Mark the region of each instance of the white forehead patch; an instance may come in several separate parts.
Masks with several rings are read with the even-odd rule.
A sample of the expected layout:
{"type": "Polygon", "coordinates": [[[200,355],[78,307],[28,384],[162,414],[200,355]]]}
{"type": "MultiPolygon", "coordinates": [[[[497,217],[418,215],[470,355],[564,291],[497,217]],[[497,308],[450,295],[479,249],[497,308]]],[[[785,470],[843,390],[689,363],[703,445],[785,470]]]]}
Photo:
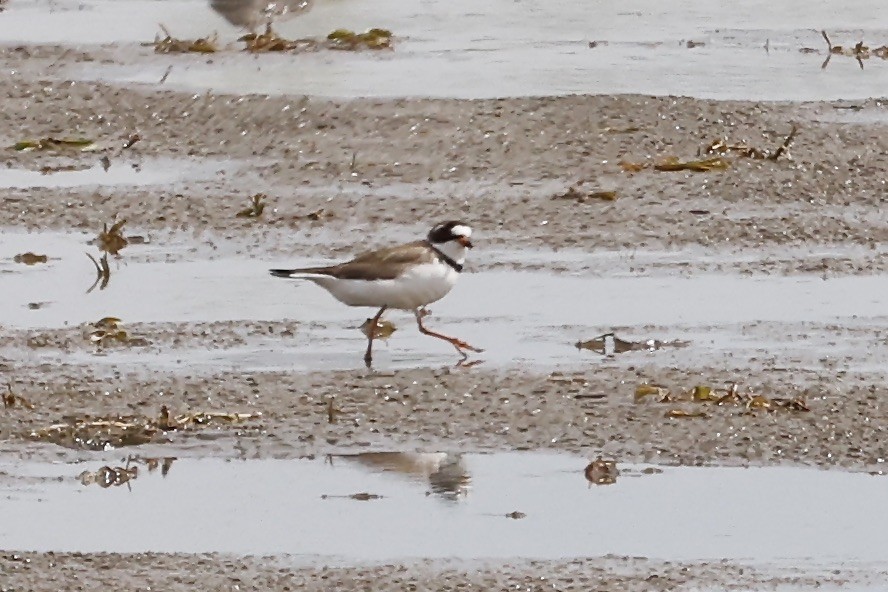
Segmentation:
{"type": "Polygon", "coordinates": [[[470,238],[472,233],[472,229],[468,226],[464,225],[455,225],[451,230],[452,234],[463,237],[470,238]]]}

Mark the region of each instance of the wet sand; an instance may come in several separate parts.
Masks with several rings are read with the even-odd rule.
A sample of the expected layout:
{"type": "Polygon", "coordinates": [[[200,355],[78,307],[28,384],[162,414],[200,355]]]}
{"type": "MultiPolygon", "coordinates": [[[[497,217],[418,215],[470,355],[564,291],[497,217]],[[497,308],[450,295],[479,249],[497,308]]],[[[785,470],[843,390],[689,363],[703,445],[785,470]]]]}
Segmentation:
{"type": "MultiPolygon", "coordinates": [[[[804,245],[809,248],[854,245],[875,251],[884,240],[887,228],[875,212],[884,190],[885,139],[878,126],[823,122],[835,113],[834,105],[750,104],[626,96],[466,101],[429,100],[336,102],[286,97],[187,95],[144,89],[121,89],[92,84],[22,82],[12,85],[12,106],[0,122],[0,133],[9,138],[69,133],[93,138],[107,146],[113,168],[143,164],[159,157],[225,158],[209,176],[156,188],[73,187],[62,206],[53,189],[13,189],[3,201],[2,214],[8,223],[33,228],[94,229],[97,220],[116,215],[138,228],[213,232],[226,239],[237,237],[268,253],[298,247],[288,243],[319,228],[342,232],[346,228],[408,224],[458,214],[475,220],[488,244],[538,248],[619,249],[670,249],[690,245],[722,250],[804,245]],[[653,163],[670,156],[693,160],[703,146],[725,136],[733,142],[774,150],[796,123],[802,129],[791,150],[793,160],[762,161],[734,157],[728,171],[704,173],[622,172],[619,162],[653,163]],[[260,225],[231,220],[252,192],[268,193],[268,214],[260,225]],[[553,199],[581,180],[589,190],[616,190],[617,202],[553,199]],[[142,139],[129,150],[119,152],[129,134],[137,131],[142,139]],[[320,222],[307,216],[322,209],[320,222]],[[79,102],[89,107],[70,111],[79,102]]],[[[96,154],[40,159],[40,165],[95,165],[96,154]]],[[[35,154],[7,154],[9,167],[34,167],[35,154]]],[[[826,266],[883,265],[881,256],[858,262],[826,261],[826,266]]]]}
{"type": "MultiPolygon", "coordinates": [[[[888,151],[882,101],[770,102],[620,95],[485,99],[328,99],[311,96],[214,93],[158,85],[82,81],[84,66],[143,68],[155,59],[151,49],[121,42],[102,46],[15,44],[0,48],[6,98],[0,118],[0,136],[7,145],[26,138],[85,136],[98,142],[98,152],[2,152],[0,215],[4,221],[0,281],[11,287],[0,329],[0,366],[12,392],[34,405],[6,407],[0,415],[0,454],[5,459],[70,463],[95,459],[94,453],[29,440],[28,434],[71,415],[145,415],[202,411],[261,412],[259,420],[163,434],[133,454],[198,458],[295,458],[366,451],[557,451],[653,465],[751,466],[798,465],[882,475],[886,458],[885,347],[888,329],[879,282],[888,269],[883,208],[888,151]],[[326,261],[420,235],[437,219],[468,219],[478,234],[469,278],[435,308],[434,323],[486,345],[478,367],[457,367],[448,349],[420,338],[405,317],[369,372],[361,364],[363,310],[346,310],[321,293],[267,279],[264,270],[279,263],[326,261]],[[719,137],[773,151],[795,125],[799,131],[787,155],[771,160],[728,155],[729,169],[706,172],[624,171],[620,161],[651,164],[671,156],[692,160],[719,137]],[[145,238],[113,257],[110,286],[84,295],[95,275],[83,252],[97,252],[88,241],[114,217],[127,220],[125,234],[145,238]],[[804,401],[808,411],[694,403],[685,399],[696,385],[724,388],[734,382],[744,394],[804,401]],[[571,345],[610,330],[627,339],[688,339],[687,347],[604,356],[571,345]],[[497,304],[484,274],[534,278],[527,288],[544,312],[497,304]],[[120,314],[129,333],[147,341],[96,348],[86,322],[120,314]],[[658,384],[679,397],[677,401],[634,400],[642,384],[658,384]],[[255,192],[267,194],[267,207],[259,219],[236,218],[255,192]],[[582,181],[581,191],[617,191],[617,201],[558,197],[582,181]],[[48,263],[27,268],[10,260],[25,250],[49,255],[48,263]],[[706,413],[706,417],[665,417],[674,409],[706,413]],[[777,315],[767,303],[792,298],[777,315]],[[747,293],[746,279],[766,286],[747,293]],[[845,282],[809,288],[812,280],[845,282]],[[43,167],[80,169],[39,173],[43,167]],[[547,300],[548,285],[561,291],[547,300]]],[[[748,565],[714,561],[679,562],[613,557],[569,561],[421,562],[326,567],[328,559],[257,558],[204,554],[42,553],[12,548],[0,553],[1,587],[49,590],[71,585],[203,590],[226,588],[321,589],[382,588],[672,589],[849,586],[864,589],[884,580],[885,564],[748,565]]]]}
{"type": "Polygon", "coordinates": [[[614,557],[566,562],[523,561],[506,564],[427,562],[371,567],[342,567],[332,566],[301,568],[288,566],[286,558],[236,557],[214,555],[112,554],[10,554],[0,557],[0,563],[16,584],[38,592],[72,586],[112,585],[120,589],[161,588],[168,590],[268,589],[281,590],[318,590],[368,588],[398,590],[408,588],[446,590],[478,589],[575,590],[618,587],[623,590],[693,590],[702,585],[738,590],[747,587],[817,587],[823,589],[876,589],[883,574],[862,574],[852,567],[841,573],[820,573],[806,569],[775,568],[769,571],[723,562],[699,564],[659,563],[637,558],[614,557]]]}
{"type": "MultiPolygon", "coordinates": [[[[422,232],[417,221],[459,216],[474,220],[489,247],[637,252],[698,247],[681,266],[693,271],[701,254],[749,254],[765,249],[767,257],[735,265],[742,271],[869,273],[884,270],[883,245],[888,229],[878,213],[885,186],[879,172],[886,166],[886,142],[880,126],[825,122],[836,105],[749,104],[648,97],[577,97],[488,101],[332,101],[270,97],[232,97],[111,88],[102,85],[22,83],[11,86],[14,106],[0,121],[0,133],[11,139],[69,133],[94,138],[105,146],[113,167],[151,166],[155,158],[212,158],[211,174],[156,187],[87,185],[68,188],[61,203],[56,188],[12,188],[0,205],[6,223],[29,229],[95,229],[102,219],[125,218],[131,228],[197,234],[210,243],[233,241],[241,252],[329,257],[380,243],[382,232],[399,240],[422,232]],[[792,160],[765,161],[733,157],[728,171],[707,173],[623,172],[619,161],[651,164],[671,156],[693,160],[704,146],[726,135],[731,141],[774,150],[795,124],[802,130],[791,148],[792,160]],[[266,214],[258,223],[233,219],[256,191],[268,194],[266,214]],[[588,190],[617,191],[617,201],[556,199],[579,181],[588,190]],[[136,130],[142,139],[127,150],[120,148],[136,130]],[[808,261],[800,270],[796,264],[799,249],[808,261]],[[36,119],[23,129],[22,116],[36,119]],[[72,113],[70,104],[90,105],[72,113]]],[[[8,167],[93,166],[100,157],[93,153],[53,157],[9,153],[8,167]]]]}
{"type": "MultiPolygon", "coordinates": [[[[778,371],[751,379],[754,390],[770,397],[804,397],[811,412],[750,410],[743,406],[704,406],[688,402],[635,404],[634,385],[649,381],[682,393],[700,382],[720,386],[751,370],[726,371],[704,366],[678,370],[598,364],[594,371],[555,375],[533,375],[514,370],[496,372],[420,369],[375,373],[338,371],[295,375],[277,372],[243,373],[219,371],[208,376],[192,377],[188,371],[162,373],[127,372],[99,369],[44,364],[14,373],[13,390],[38,406],[35,410],[15,409],[2,417],[0,432],[5,438],[0,445],[6,452],[37,459],[80,459],[84,453],[25,443],[20,437],[73,413],[96,416],[136,412],[155,417],[163,404],[178,414],[193,410],[262,411],[263,419],[241,426],[214,428],[210,432],[241,436],[236,443],[260,456],[295,457],[307,454],[382,450],[479,451],[549,449],[613,457],[626,462],[745,465],[794,464],[884,472],[885,387],[862,378],[809,371],[778,371]],[[705,410],[709,417],[682,419],[664,417],[670,409],[705,410]],[[327,409],[332,398],[337,410],[337,423],[329,424],[327,409]]],[[[235,442],[186,433],[169,437],[175,449],[154,453],[174,455],[179,445],[195,454],[230,453],[235,442]]]]}

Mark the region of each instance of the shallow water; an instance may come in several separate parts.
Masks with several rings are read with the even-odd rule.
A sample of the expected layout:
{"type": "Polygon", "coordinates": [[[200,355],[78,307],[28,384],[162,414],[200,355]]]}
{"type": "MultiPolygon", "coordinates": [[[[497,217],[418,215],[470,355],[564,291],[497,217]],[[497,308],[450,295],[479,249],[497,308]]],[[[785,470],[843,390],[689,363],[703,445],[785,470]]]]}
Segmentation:
{"type": "MultiPolygon", "coordinates": [[[[616,329],[623,339],[690,340],[690,347],[626,354],[626,364],[653,359],[665,365],[695,364],[723,355],[738,360],[751,357],[770,358],[776,366],[791,361],[795,367],[819,367],[829,358],[843,360],[843,369],[879,369],[879,336],[888,330],[886,307],[888,277],[876,275],[832,278],[717,275],[673,276],[550,274],[541,272],[489,271],[465,274],[451,294],[431,308],[427,326],[464,339],[486,351],[477,358],[494,365],[548,367],[601,361],[599,354],[578,350],[571,344],[616,329]],[[830,323],[838,327],[864,328],[872,339],[840,340],[831,332],[809,330],[803,323],[830,323]],[[781,333],[789,325],[799,335],[781,333]]],[[[0,283],[6,296],[0,311],[0,323],[9,328],[29,329],[75,327],[112,315],[130,323],[270,321],[293,319],[300,323],[294,336],[270,334],[250,337],[246,345],[220,351],[194,337],[183,349],[112,348],[98,357],[87,348],[73,354],[36,350],[15,353],[46,361],[62,359],[150,366],[249,370],[358,368],[365,339],[356,327],[375,311],[345,307],[312,283],[281,280],[267,275],[268,268],[312,263],[308,261],[229,257],[168,263],[163,245],[128,246],[121,259],[110,258],[112,272],[108,288],[86,293],[95,278],[94,266],[83,253],[98,253],[85,234],[6,232],[0,235],[0,283]],[[15,255],[29,251],[49,256],[48,263],[29,266],[12,262],[15,255]],[[29,303],[47,303],[32,311],[29,303]]],[[[382,369],[455,362],[455,353],[448,344],[419,334],[411,315],[396,310],[385,316],[399,327],[390,340],[376,347],[376,363],[382,369]]]]}
{"type": "Polygon", "coordinates": [[[113,162],[106,169],[100,164],[78,170],[60,170],[44,172],[37,170],[6,168],[0,168],[0,188],[68,188],[92,186],[129,186],[174,185],[185,180],[211,179],[218,174],[224,174],[232,171],[231,163],[196,162],[168,159],[157,159],[139,163],[113,162]]]}
{"type": "MultiPolygon", "coordinates": [[[[872,47],[888,44],[888,5],[878,0],[865,0],[857,3],[753,0],[743,2],[692,0],[676,6],[654,0],[607,0],[593,4],[571,0],[426,0],[416,3],[393,0],[319,0],[311,13],[280,24],[278,30],[287,37],[322,36],[336,28],[388,27],[398,36],[395,52],[376,53],[325,52],[295,55],[246,56],[233,50],[208,61],[205,56],[152,56],[149,63],[121,67],[87,66],[83,77],[156,84],[170,65],[175,65],[166,82],[168,86],[219,91],[354,97],[429,96],[471,98],[540,95],[634,93],[726,99],[787,100],[856,99],[883,95],[888,84],[888,62],[871,58],[862,72],[855,60],[836,55],[827,69],[821,70],[826,48],[819,29],[828,28],[834,44],[851,46],[862,39],[872,47]],[[816,48],[821,54],[800,54],[802,47],[816,48]],[[704,43],[689,50],[687,40],[704,43]]],[[[223,42],[233,43],[238,34],[201,0],[77,0],[21,0],[11,5],[0,21],[0,41],[86,44],[151,41],[163,22],[178,37],[204,36],[219,30],[223,42]]]]}
{"type": "Polygon", "coordinates": [[[127,487],[84,486],[76,479],[80,472],[97,470],[103,463],[94,461],[71,465],[1,463],[0,470],[11,474],[0,483],[4,503],[0,505],[0,549],[100,552],[220,552],[244,554],[290,554],[346,561],[382,561],[400,558],[540,558],[595,557],[614,554],[670,560],[727,559],[776,562],[811,559],[824,566],[849,561],[888,562],[888,516],[876,510],[888,494],[888,481],[884,477],[796,468],[664,468],[662,473],[644,474],[642,466],[624,466],[614,485],[589,485],[582,472],[588,460],[565,455],[532,453],[448,454],[383,453],[310,460],[262,460],[180,459],[173,462],[166,477],[145,470],[127,487]],[[358,493],[381,495],[381,499],[360,501],[346,497],[358,493]],[[516,510],[527,515],[519,520],[505,517],[516,510]]]}

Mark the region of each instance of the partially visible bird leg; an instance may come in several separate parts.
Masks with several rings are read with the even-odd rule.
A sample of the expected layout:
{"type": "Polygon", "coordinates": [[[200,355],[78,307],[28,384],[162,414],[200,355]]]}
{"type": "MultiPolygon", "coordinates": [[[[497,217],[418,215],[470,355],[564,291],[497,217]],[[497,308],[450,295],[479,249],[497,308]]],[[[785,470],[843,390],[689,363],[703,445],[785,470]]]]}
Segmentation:
{"type": "Polygon", "coordinates": [[[459,339],[443,335],[425,328],[422,322],[423,317],[427,314],[422,307],[415,310],[415,315],[420,332],[424,334],[444,340],[452,344],[464,360],[468,357],[464,350],[468,350],[479,353],[483,352],[483,349],[476,348],[465,342],[459,339]]]}
{"type": "Polygon", "coordinates": [[[368,344],[364,359],[367,368],[371,368],[372,358],[372,346],[374,338],[376,335],[378,327],[378,323],[382,315],[387,308],[387,306],[383,306],[371,321],[368,333],[368,344]]]}
{"type": "Polygon", "coordinates": [[[467,358],[462,358],[455,364],[454,368],[465,369],[470,369],[476,366],[484,363],[484,360],[478,359],[466,362],[467,358]]]}

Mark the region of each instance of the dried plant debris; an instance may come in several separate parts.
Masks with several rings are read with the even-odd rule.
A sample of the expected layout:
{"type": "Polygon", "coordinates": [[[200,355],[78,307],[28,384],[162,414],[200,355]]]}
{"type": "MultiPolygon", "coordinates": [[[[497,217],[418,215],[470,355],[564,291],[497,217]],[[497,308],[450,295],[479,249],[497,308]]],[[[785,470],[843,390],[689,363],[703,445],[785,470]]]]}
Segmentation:
{"type": "MultiPolygon", "coordinates": [[[[39,170],[40,174],[46,176],[63,172],[73,172],[82,171],[90,169],[93,165],[63,165],[51,166],[47,165],[40,168],[39,170]]],[[[108,156],[102,156],[103,160],[108,156]]]]}
{"type": "Polygon", "coordinates": [[[627,134],[632,134],[638,132],[642,130],[642,128],[638,126],[631,126],[618,127],[614,127],[608,126],[600,129],[601,133],[605,133],[614,135],[627,134]]]}
{"type": "Polygon", "coordinates": [[[726,137],[715,141],[706,146],[703,150],[705,154],[719,154],[723,155],[734,154],[748,158],[763,160],[770,160],[775,161],[784,154],[790,159],[788,150],[798,132],[798,128],[794,125],[789,133],[778,147],[772,150],[765,150],[750,146],[744,143],[731,143],[726,137]]]}
{"type": "Polygon", "coordinates": [[[95,267],[97,276],[93,283],[85,293],[89,294],[98,286],[100,290],[104,290],[109,284],[111,272],[107,253],[103,254],[98,260],[90,254],[86,252],[86,256],[91,260],[95,267]]]}
{"type": "Polygon", "coordinates": [[[39,255],[32,252],[27,252],[14,256],[13,261],[16,263],[20,263],[25,265],[32,266],[41,263],[47,263],[48,259],[47,255],[39,255]]]}
{"type": "Polygon", "coordinates": [[[611,202],[616,200],[618,196],[616,191],[607,191],[593,190],[587,191],[580,188],[584,184],[581,182],[568,188],[566,192],[553,196],[554,199],[572,200],[578,203],[583,203],[591,201],[600,201],[611,202]]]}
{"type": "Polygon", "coordinates": [[[84,471],[78,476],[78,480],[85,486],[96,484],[103,488],[107,488],[127,484],[138,477],[138,466],[129,467],[129,461],[125,467],[119,467],[103,466],[94,472],[84,471]]]}
{"type": "Polygon", "coordinates": [[[159,431],[153,420],[145,417],[125,416],[94,418],[84,416],[77,418],[70,418],[66,421],[54,424],[44,428],[32,431],[29,435],[31,440],[54,443],[67,448],[99,451],[145,444],[151,442],[159,431]]]}
{"type": "Polygon", "coordinates": [[[527,516],[526,513],[518,511],[514,511],[509,513],[505,514],[505,517],[511,519],[516,520],[525,518],[527,516]]]}
{"type": "Polygon", "coordinates": [[[100,290],[104,290],[110,281],[111,271],[108,259],[108,254],[119,256],[120,251],[130,243],[129,239],[123,235],[123,228],[126,223],[125,219],[114,223],[109,227],[107,223],[103,223],[103,229],[92,243],[97,245],[102,255],[99,259],[86,252],[86,256],[93,262],[96,272],[96,278],[93,283],[88,289],[87,293],[91,292],[98,286],[100,290]]]}
{"type": "Polygon", "coordinates": [[[197,425],[205,425],[216,422],[229,423],[236,423],[248,420],[261,418],[262,414],[258,412],[244,413],[214,412],[199,412],[179,415],[175,416],[171,415],[165,404],[161,409],[156,425],[163,431],[172,431],[184,429],[197,425]]]}
{"type": "MultiPolygon", "coordinates": [[[[650,398],[661,404],[670,404],[682,402],[699,405],[740,407],[746,412],[761,410],[769,411],[784,410],[799,412],[811,411],[803,397],[789,398],[769,397],[751,392],[741,394],[737,384],[733,383],[725,389],[715,389],[707,385],[697,385],[687,391],[674,392],[663,386],[647,384],[638,385],[635,390],[634,397],[636,404],[650,398]]],[[[664,414],[669,418],[704,418],[710,415],[699,407],[691,410],[678,408],[671,409],[664,414]]]]}
{"type": "Polygon", "coordinates": [[[318,47],[318,42],[313,39],[298,39],[292,40],[281,37],[275,33],[268,27],[265,32],[260,34],[254,33],[246,34],[237,40],[244,42],[245,46],[244,50],[254,53],[281,52],[313,48],[318,47]]]}
{"type": "Polygon", "coordinates": [[[154,473],[159,467],[162,477],[166,477],[168,474],[173,464],[179,458],[175,457],[163,457],[159,458],[155,457],[131,457],[131,460],[145,465],[149,473],[154,473]]]}
{"type": "Polygon", "coordinates": [[[558,384],[562,386],[566,394],[576,400],[601,400],[609,396],[605,393],[595,392],[586,392],[590,384],[589,380],[584,374],[570,375],[565,375],[560,372],[553,372],[547,378],[548,381],[558,384]]]}
{"type": "Polygon", "coordinates": [[[237,423],[262,417],[260,413],[199,412],[173,416],[165,405],[156,419],[145,416],[118,416],[92,417],[87,415],[67,418],[63,421],[31,432],[28,436],[32,440],[54,443],[67,448],[100,451],[145,444],[153,441],[160,433],[188,429],[213,423],[237,423]]]}
{"type": "Polygon", "coordinates": [[[634,173],[643,171],[651,166],[650,163],[643,163],[621,160],[619,163],[619,165],[624,172],[634,173]]]}
{"type": "Polygon", "coordinates": [[[265,202],[267,198],[267,195],[263,193],[256,193],[249,198],[249,206],[239,211],[235,216],[239,218],[258,218],[262,216],[265,208],[265,202]]]}
{"type": "Polygon", "coordinates": [[[50,151],[59,152],[70,151],[85,152],[98,150],[98,146],[93,140],[86,138],[74,138],[64,137],[60,138],[48,137],[43,139],[31,140],[27,140],[16,142],[11,148],[17,151],[50,151]]]}
{"type": "Polygon", "coordinates": [[[584,469],[585,478],[592,484],[599,485],[607,485],[615,483],[619,474],[617,467],[616,462],[612,460],[606,460],[599,456],[584,469]]]}
{"type": "Polygon", "coordinates": [[[128,135],[124,143],[121,148],[121,151],[129,149],[135,144],[140,141],[141,141],[142,137],[139,133],[133,133],[128,135]]]}
{"type": "Polygon", "coordinates": [[[2,395],[2,399],[4,408],[24,408],[30,410],[34,410],[36,406],[23,397],[14,393],[11,384],[7,384],[7,392],[2,395]]]}
{"type": "Polygon", "coordinates": [[[672,409],[666,412],[665,417],[670,418],[705,418],[710,416],[702,411],[688,411],[681,409],[672,409]]]}
{"type": "Polygon", "coordinates": [[[182,53],[214,53],[218,51],[217,40],[215,33],[209,37],[190,40],[185,40],[174,38],[165,26],[159,25],[163,35],[157,34],[153,43],[155,53],[163,54],[182,53]]]}
{"type": "Polygon", "coordinates": [[[125,466],[121,467],[104,466],[95,471],[84,471],[78,476],[78,480],[85,486],[96,484],[103,488],[108,488],[125,484],[129,487],[129,482],[136,479],[140,473],[137,464],[143,464],[151,474],[159,468],[163,477],[167,476],[176,457],[161,457],[163,458],[130,456],[126,460],[125,466]]]}
{"type": "MultiPolygon", "coordinates": [[[[393,322],[382,319],[379,319],[376,324],[376,327],[374,331],[374,339],[388,340],[397,329],[393,322]]],[[[373,321],[373,319],[369,318],[361,324],[359,328],[363,334],[369,338],[373,321]]]]}
{"type": "Polygon", "coordinates": [[[123,228],[126,223],[125,219],[114,223],[109,227],[107,223],[103,223],[103,230],[100,232],[95,241],[100,251],[114,255],[119,255],[119,252],[130,243],[123,234],[123,228]]]}
{"type": "Polygon", "coordinates": [[[149,341],[142,337],[136,337],[132,336],[123,328],[121,319],[114,317],[104,317],[98,321],[88,325],[87,339],[101,348],[113,345],[142,346],[150,345],[149,341]]]}
{"type": "Polygon", "coordinates": [[[550,373],[547,379],[548,381],[560,384],[567,385],[588,386],[589,382],[588,378],[582,374],[566,375],[558,370],[554,372],[550,373]]]}
{"type": "Polygon", "coordinates": [[[335,405],[333,396],[328,399],[326,409],[327,414],[328,424],[336,423],[338,414],[341,412],[335,405]]]}
{"type": "Polygon", "coordinates": [[[327,47],[331,49],[355,51],[365,49],[373,50],[388,49],[392,48],[392,34],[389,30],[378,28],[372,28],[363,33],[356,33],[353,31],[345,29],[337,29],[327,35],[327,47]]]}
{"type": "Polygon", "coordinates": [[[374,28],[362,33],[358,33],[345,29],[337,29],[332,32],[322,41],[308,38],[296,39],[289,39],[282,37],[267,27],[264,33],[249,33],[238,39],[246,44],[243,50],[254,53],[266,53],[322,49],[358,51],[363,50],[376,50],[392,48],[392,33],[386,29],[374,28]]]}
{"type": "Polygon", "coordinates": [[[686,171],[697,172],[706,172],[718,170],[724,170],[730,167],[729,162],[725,159],[720,157],[698,160],[682,161],[676,157],[668,157],[657,163],[641,163],[626,161],[622,161],[618,164],[626,172],[639,172],[646,169],[651,168],[657,171],[666,172],[686,171]]]}
{"type": "Polygon", "coordinates": [[[678,348],[687,347],[691,342],[682,340],[670,340],[664,341],[656,339],[650,339],[643,341],[631,341],[619,338],[614,333],[610,332],[585,341],[579,341],[574,344],[578,349],[587,349],[603,355],[610,356],[635,351],[646,351],[651,352],[666,348],[678,348]]]}
{"type": "Polygon", "coordinates": [[[358,501],[369,501],[382,499],[385,496],[364,492],[347,495],[331,495],[325,494],[321,495],[321,499],[327,500],[328,499],[350,499],[358,501]]]}
{"type": "Polygon", "coordinates": [[[336,217],[333,213],[321,207],[320,209],[309,212],[306,214],[298,215],[294,215],[291,219],[296,220],[319,221],[323,219],[336,217]]]}
{"type": "Polygon", "coordinates": [[[645,384],[641,384],[635,387],[635,402],[637,403],[648,397],[652,396],[656,398],[661,402],[667,402],[663,400],[668,396],[668,389],[657,385],[645,384]]]}
{"type": "MultiPolygon", "coordinates": [[[[884,45],[879,47],[871,48],[865,45],[862,40],[850,47],[846,47],[839,45],[833,45],[826,31],[821,29],[821,34],[827,45],[827,57],[821,65],[821,69],[825,69],[829,64],[833,55],[838,55],[852,58],[856,60],[861,70],[865,68],[863,61],[872,57],[883,59],[888,59],[888,46],[884,45]]],[[[803,53],[821,53],[817,49],[805,47],[799,50],[803,53]]]]}
{"type": "Polygon", "coordinates": [[[91,324],[95,329],[105,330],[113,330],[118,328],[122,321],[118,317],[105,317],[91,324]]]}
{"type": "Polygon", "coordinates": [[[731,155],[754,159],[775,161],[785,155],[789,158],[788,151],[798,132],[797,126],[793,125],[789,133],[779,145],[772,150],[757,148],[744,143],[732,143],[726,137],[714,141],[704,147],[701,151],[703,155],[719,155],[701,159],[684,161],[674,157],[668,157],[656,163],[646,162],[634,162],[623,160],[619,164],[623,171],[631,173],[639,172],[650,168],[657,171],[666,172],[686,171],[695,172],[706,172],[724,170],[730,167],[730,161],[723,157],[731,155]]]}
{"type": "Polygon", "coordinates": [[[722,170],[726,169],[730,166],[727,160],[719,157],[699,160],[682,161],[675,157],[669,157],[654,165],[653,168],[658,171],[672,172],[677,171],[706,172],[717,170],[722,170]]]}

